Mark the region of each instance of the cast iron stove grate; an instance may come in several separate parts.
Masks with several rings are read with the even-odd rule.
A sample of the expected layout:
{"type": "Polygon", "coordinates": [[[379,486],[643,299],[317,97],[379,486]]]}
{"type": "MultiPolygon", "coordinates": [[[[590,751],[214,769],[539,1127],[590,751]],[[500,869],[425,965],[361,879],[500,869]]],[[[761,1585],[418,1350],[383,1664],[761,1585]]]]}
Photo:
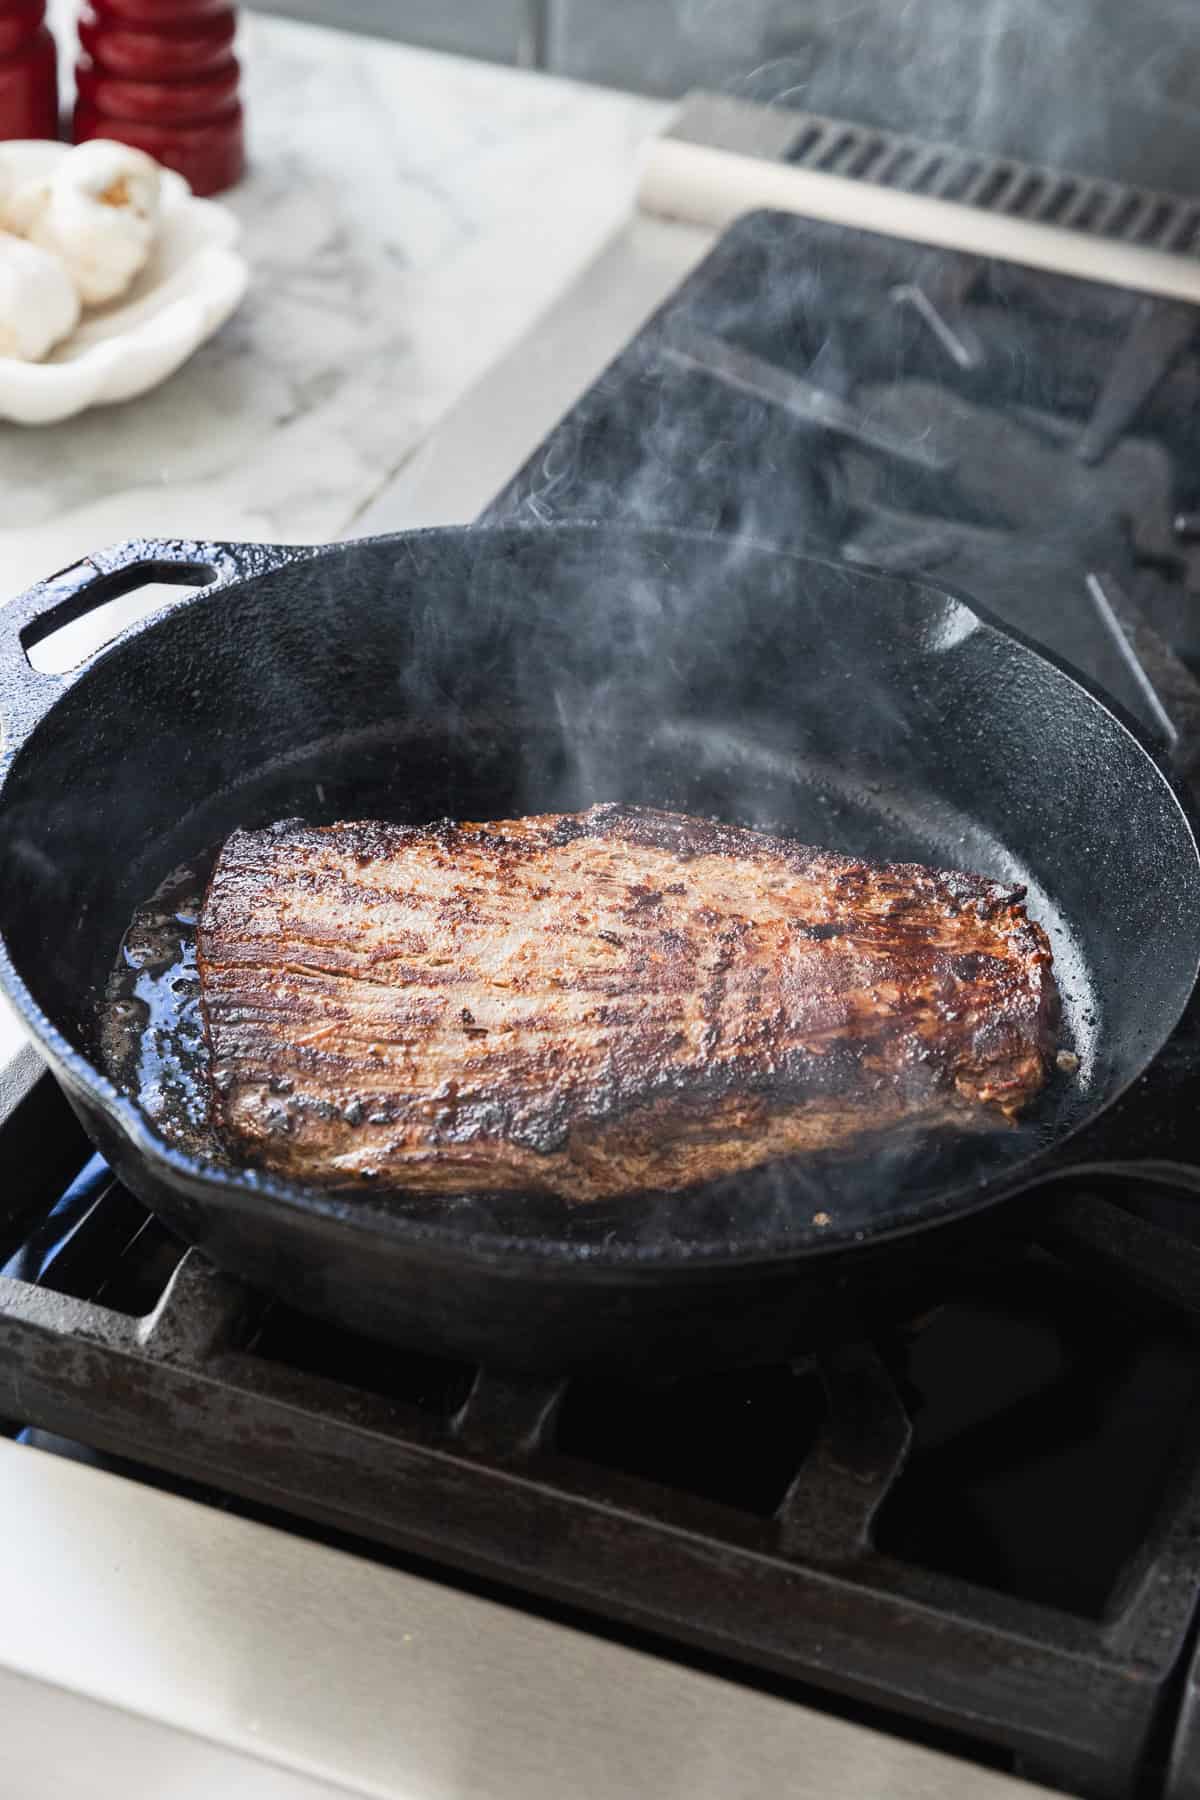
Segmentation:
{"type": "Polygon", "coordinates": [[[712,1652],[727,1665],[918,1733],[933,1725],[979,1755],[1086,1796],[1133,1795],[1166,1740],[1200,1580],[1200,1438],[1188,1429],[1200,1390],[1200,1240],[1178,1200],[1151,1189],[1042,1195],[1037,1213],[971,1265],[933,1275],[852,1335],[788,1366],[631,1389],[601,1379],[527,1380],[371,1346],[263,1300],[177,1244],[92,1157],[53,1082],[42,1076],[0,1130],[0,1163],[7,1173],[0,1252],[0,1416],[182,1480],[351,1536],[356,1548],[417,1556],[651,1637],[656,1646],[712,1652]]]}

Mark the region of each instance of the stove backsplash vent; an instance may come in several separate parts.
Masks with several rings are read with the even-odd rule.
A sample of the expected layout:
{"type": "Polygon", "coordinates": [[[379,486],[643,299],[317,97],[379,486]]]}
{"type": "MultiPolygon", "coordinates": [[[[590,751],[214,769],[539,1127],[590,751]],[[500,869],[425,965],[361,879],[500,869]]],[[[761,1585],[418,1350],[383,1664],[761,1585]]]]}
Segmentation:
{"type": "Polygon", "coordinates": [[[1018,219],[1080,231],[1177,255],[1200,256],[1200,200],[970,150],[947,143],[929,141],[781,105],[769,106],[697,90],[688,96],[670,135],[674,138],[787,163],[800,168],[856,179],[900,191],[967,205],[1018,219]]]}

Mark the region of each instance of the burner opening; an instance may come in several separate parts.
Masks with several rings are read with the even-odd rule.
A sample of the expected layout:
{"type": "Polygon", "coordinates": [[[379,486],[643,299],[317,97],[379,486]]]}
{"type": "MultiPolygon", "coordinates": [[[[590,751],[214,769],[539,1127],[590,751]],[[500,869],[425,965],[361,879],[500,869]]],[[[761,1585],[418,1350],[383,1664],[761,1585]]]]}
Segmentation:
{"type": "Polygon", "coordinates": [[[879,1549],[932,1569],[1089,1618],[1103,1619],[1114,1604],[1126,1568],[1154,1531],[1155,1515],[1174,1473],[1175,1452],[1194,1410],[1198,1384],[1194,1345],[1120,1308],[1113,1294],[1083,1283],[1033,1256],[1007,1272],[1007,1281],[939,1309],[910,1340],[901,1380],[915,1432],[907,1467],[882,1509],[875,1534],[879,1549]]]}
{"type": "Polygon", "coordinates": [[[373,1342],[331,1323],[300,1314],[283,1305],[272,1304],[262,1317],[246,1348],[253,1356],[388,1400],[410,1405],[448,1420],[464,1405],[476,1373],[472,1365],[373,1342]]]}
{"type": "Polygon", "coordinates": [[[580,1379],[569,1385],[559,1419],[555,1446],[561,1453],[765,1518],[775,1513],[802,1461],[815,1444],[826,1411],[816,1374],[781,1366],[679,1380],[663,1387],[643,1388],[580,1379]]]}

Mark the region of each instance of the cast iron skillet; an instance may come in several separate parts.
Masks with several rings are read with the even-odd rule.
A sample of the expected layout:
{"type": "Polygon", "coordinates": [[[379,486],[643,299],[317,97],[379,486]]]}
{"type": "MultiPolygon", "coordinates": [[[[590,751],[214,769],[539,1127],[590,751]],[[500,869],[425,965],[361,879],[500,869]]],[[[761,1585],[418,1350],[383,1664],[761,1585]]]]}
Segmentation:
{"type": "Polygon", "coordinates": [[[666,1369],[785,1355],[816,1311],[878,1273],[901,1241],[917,1245],[1070,1164],[1107,1156],[1102,1115],[1148,1067],[1187,1008],[1200,962],[1200,859],[1184,805],[1136,730],[1063,670],[956,598],[928,586],[695,534],[568,528],[431,531],[313,551],[182,543],[135,543],[69,570],[0,610],[0,698],[6,730],[0,772],[0,976],[97,1145],[134,1192],[216,1261],[295,1304],[374,1337],[517,1366],[580,1367],[606,1360],[666,1369]],[[131,911],[175,863],[240,825],[285,816],[491,817],[582,806],[608,798],[768,825],[848,851],[970,868],[1029,883],[1031,911],[1051,930],[1079,1074],[1056,1075],[1027,1125],[976,1139],[900,1144],[852,1163],[779,1167],[691,1194],[592,1211],[464,1197],[449,1207],[372,1194],[346,1198],[192,1161],[168,1145],[96,1069],[95,1006],[131,911]],[[57,626],[153,579],[205,587],[134,627],[65,679],[34,672],[25,651],[57,626]]]}

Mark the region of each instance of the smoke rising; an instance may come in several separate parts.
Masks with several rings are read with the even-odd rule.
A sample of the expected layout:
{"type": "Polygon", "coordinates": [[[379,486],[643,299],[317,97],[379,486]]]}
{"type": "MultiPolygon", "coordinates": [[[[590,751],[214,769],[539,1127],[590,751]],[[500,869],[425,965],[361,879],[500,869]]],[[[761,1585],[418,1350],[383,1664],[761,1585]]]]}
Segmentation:
{"type": "Polygon", "coordinates": [[[1200,110],[1195,81],[1195,15],[1190,0],[871,0],[611,0],[603,8],[565,0],[567,21],[556,36],[556,67],[592,79],[679,95],[694,87],[716,89],[971,148],[1183,193],[1194,192],[1200,159],[1200,110]]]}

